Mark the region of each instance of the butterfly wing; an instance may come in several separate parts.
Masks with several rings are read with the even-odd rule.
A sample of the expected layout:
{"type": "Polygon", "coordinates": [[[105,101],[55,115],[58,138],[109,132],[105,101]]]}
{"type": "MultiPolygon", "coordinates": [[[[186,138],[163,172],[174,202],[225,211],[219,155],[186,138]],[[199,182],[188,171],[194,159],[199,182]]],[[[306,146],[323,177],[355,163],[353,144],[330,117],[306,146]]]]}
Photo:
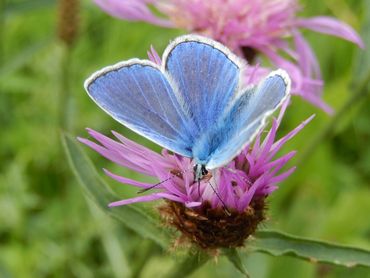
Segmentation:
{"type": "MultiPolygon", "coordinates": [[[[210,170],[225,165],[235,157],[246,145],[252,141],[258,132],[264,125],[267,117],[279,107],[289,94],[290,88],[290,80],[288,75],[282,69],[272,73],[267,77],[256,87],[249,88],[238,98],[232,103],[213,132],[215,134],[209,135],[209,139],[213,137],[218,138],[217,134],[222,136],[211,154],[206,166],[210,170]]],[[[204,142],[205,145],[212,144],[204,142]]]]}
{"type": "Polygon", "coordinates": [[[106,112],[116,120],[134,131],[165,148],[175,152],[184,156],[192,156],[191,148],[193,139],[191,129],[191,122],[185,114],[175,95],[174,91],[165,73],[155,64],[149,61],[134,59],[121,63],[106,68],[92,75],[85,83],[85,88],[91,98],[106,112]]]}
{"type": "Polygon", "coordinates": [[[240,69],[242,65],[241,61],[224,46],[214,41],[201,37],[193,35],[189,35],[180,37],[167,47],[164,53],[163,63],[165,70],[170,76],[179,93],[178,98],[182,105],[193,120],[198,130],[199,134],[206,132],[212,124],[216,122],[223,113],[225,108],[233,98],[238,88],[240,69]]]}

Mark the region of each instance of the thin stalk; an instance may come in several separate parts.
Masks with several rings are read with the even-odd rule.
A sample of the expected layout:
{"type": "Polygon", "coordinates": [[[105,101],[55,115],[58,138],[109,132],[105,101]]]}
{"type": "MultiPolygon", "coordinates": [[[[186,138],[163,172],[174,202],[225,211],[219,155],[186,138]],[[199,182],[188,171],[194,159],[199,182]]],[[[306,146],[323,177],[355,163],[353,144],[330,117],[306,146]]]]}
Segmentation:
{"type": "Polygon", "coordinates": [[[71,48],[67,45],[63,45],[63,52],[61,56],[60,65],[60,74],[59,81],[60,79],[59,94],[59,101],[58,105],[59,109],[58,114],[59,123],[59,127],[63,130],[69,130],[70,128],[69,118],[69,114],[71,102],[70,97],[71,99],[70,76],[71,48]]]}
{"type": "Polygon", "coordinates": [[[63,51],[60,63],[60,80],[59,125],[62,130],[69,130],[71,124],[69,121],[70,108],[71,104],[70,71],[71,57],[72,51],[78,37],[79,19],[79,10],[80,0],[59,0],[58,11],[58,20],[57,31],[58,37],[63,47],[63,51]]]}

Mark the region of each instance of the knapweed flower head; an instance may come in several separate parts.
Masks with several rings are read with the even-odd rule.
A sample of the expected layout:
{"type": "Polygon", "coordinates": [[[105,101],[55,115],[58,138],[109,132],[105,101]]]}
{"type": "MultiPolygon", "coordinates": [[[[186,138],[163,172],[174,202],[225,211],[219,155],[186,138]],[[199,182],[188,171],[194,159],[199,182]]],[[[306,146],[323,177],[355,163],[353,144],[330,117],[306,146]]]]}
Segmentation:
{"type": "Polygon", "coordinates": [[[246,238],[254,232],[261,221],[265,219],[265,199],[278,188],[278,184],[292,174],[296,167],[285,170],[283,168],[296,152],[292,151],[277,158],[277,153],[285,143],[297,134],[312,118],[311,117],[280,139],[277,139],[277,132],[284,114],[288,102],[284,103],[277,118],[273,118],[271,128],[267,131],[261,130],[253,142],[249,145],[227,165],[212,171],[212,177],[196,182],[194,178],[192,159],[168,152],[164,148],[160,154],[153,151],[128,139],[116,132],[112,131],[116,141],[91,129],[87,129],[90,135],[96,142],[83,138],[79,140],[108,159],[119,165],[147,176],[154,177],[161,182],[157,184],[142,182],[118,175],[104,169],[107,175],[121,183],[142,189],[153,188],[142,195],[128,199],[115,201],[109,204],[110,208],[140,202],[149,202],[162,199],[167,202],[159,209],[167,223],[181,232],[182,238],[194,243],[203,248],[210,249],[222,247],[233,247],[242,246],[246,238]]]}
{"type": "MultiPolygon", "coordinates": [[[[274,67],[281,68],[289,72],[292,82],[292,92],[300,96],[329,113],[331,109],[321,98],[323,81],[321,77],[320,68],[316,57],[312,49],[301,33],[302,28],[339,37],[363,47],[363,42],[356,32],[348,25],[331,17],[321,16],[306,19],[296,16],[300,9],[297,0],[216,0],[211,1],[193,0],[94,0],[97,5],[110,14],[121,19],[145,21],[159,26],[173,28],[181,28],[191,32],[211,37],[221,42],[243,57],[247,59],[250,64],[259,63],[255,58],[262,54],[267,57],[274,67]]],[[[256,71],[254,83],[258,83],[260,79],[266,76],[269,70],[260,66],[256,71]]]]}

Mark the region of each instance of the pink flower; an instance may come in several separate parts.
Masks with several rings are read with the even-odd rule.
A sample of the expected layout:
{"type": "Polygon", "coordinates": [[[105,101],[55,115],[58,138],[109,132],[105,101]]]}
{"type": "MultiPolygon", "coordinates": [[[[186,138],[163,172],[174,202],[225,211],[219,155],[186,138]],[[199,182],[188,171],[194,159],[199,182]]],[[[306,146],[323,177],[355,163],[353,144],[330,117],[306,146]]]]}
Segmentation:
{"type": "Polygon", "coordinates": [[[118,133],[112,131],[116,141],[89,128],[88,133],[96,142],[83,138],[77,138],[82,142],[108,159],[124,167],[148,176],[157,178],[160,183],[154,184],[138,181],[104,170],[107,175],[121,183],[134,186],[141,190],[151,188],[147,195],[143,195],[110,203],[109,207],[125,205],[140,202],[149,202],[161,199],[168,201],[159,210],[166,224],[177,229],[182,234],[177,243],[190,242],[204,249],[216,249],[222,247],[236,247],[243,246],[245,239],[255,232],[260,222],[265,219],[265,198],[278,188],[278,184],[292,174],[296,167],[292,167],[286,170],[281,170],[297,152],[291,151],[276,158],[277,153],[285,143],[297,134],[313,117],[313,115],[283,137],[277,140],[276,135],[289,100],[282,106],[278,118],[273,119],[271,128],[266,133],[261,130],[254,141],[248,146],[227,165],[213,171],[210,179],[203,179],[200,184],[194,181],[193,164],[191,159],[164,150],[159,154],[126,138],[118,133]]]}
{"type": "MultiPolygon", "coordinates": [[[[285,179],[294,171],[296,167],[280,172],[284,165],[297,153],[292,151],[278,158],[274,157],[285,143],[299,132],[312,118],[312,116],[282,138],[277,141],[276,134],[287,105],[286,102],[281,110],[278,118],[272,120],[272,125],[266,136],[262,136],[264,132],[260,132],[254,142],[247,147],[227,165],[214,171],[210,180],[204,180],[198,185],[194,180],[192,159],[175,154],[170,154],[166,149],[159,154],[124,137],[116,132],[112,132],[118,141],[109,138],[92,129],[88,129],[89,133],[98,143],[79,137],[80,141],[110,160],[124,167],[148,176],[154,177],[162,182],[149,191],[149,194],[114,202],[108,205],[111,207],[130,204],[137,202],[145,202],[164,199],[184,204],[187,208],[196,208],[206,202],[210,203],[212,208],[221,207],[225,204],[228,209],[243,212],[250,204],[253,198],[258,198],[267,196],[277,189],[277,184],[285,179]]],[[[141,189],[150,188],[153,184],[141,182],[117,175],[105,169],[106,174],[119,182],[137,187],[141,189]]]]}
{"type": "MultiPolygon", "coordinates": [[[[286,70],[292,78],[292,92],[300,96],[331,114],[331,109],[321,98],[323,83],[318,62],[316,56],[308,43],[299,30],[303,28],[339,37],[352,42],[363,48],[363,42],[356,32],[348,25],[334,18],[321,16],[307,19],[298,18],[297,14],[300,8],[296,0],[215,0],[211,1],[193,0],[94,0],[96,4],[108,13],[120,19],[145,21],[163,27],[178,28],[208,36],[221,42],[248,60],[251,64],[255,63],[256,57],[261,54],[268,57],[273,66],[286,70]],[[164,16],[159,16],[153,12],[153,7],[164,16]]],[[[260,67],[256,73],[255,83],[265,76],[268,69],[260,67]]]]}

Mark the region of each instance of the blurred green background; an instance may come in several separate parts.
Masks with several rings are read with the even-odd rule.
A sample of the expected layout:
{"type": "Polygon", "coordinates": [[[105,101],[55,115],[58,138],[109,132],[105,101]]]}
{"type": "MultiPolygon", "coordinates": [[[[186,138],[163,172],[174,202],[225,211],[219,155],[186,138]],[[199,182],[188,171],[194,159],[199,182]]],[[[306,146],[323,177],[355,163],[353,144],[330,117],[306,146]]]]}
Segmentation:
{"type": "MultiPolygon", "coordinates": [[[[165,253],[128,231],[87,202],[76,180],[70,170],[60,142],[61,125],[73,135],[86,136],[85,127],[91,127],[107,135],[112,129],[155,149],[159,148],[133,134],[110,118],[87,97],[82,85],[85,78],[94,71],[104,66],[133,57],[145,58],[151,43],[160,54],[170,40],[182,32],[164,29],[143,23],[123,22],[108,16],[87,0],[80,3],[77,39],[72,49],[68,49],[58,37],[58,2],[51,0],[0,0],[0,269],[0,277],[129,277],[133,274],[139,277],[159,277],[178,261],[172,252],[165,253]]],[[[299,153],[290,164],[299,163],[297,171],[269,199],[269,220],[262,226],[281,230],[293,234],[318,238],[370,249],[370,99],[368,95],[360,98],[338,119],[330,117],[321,111],[295,97],[284,119],[280,134],[284,134],[315,112],[316,118],[282,150],[298,149],[299,153]],[[307,149],[315,135],[335,120],[333,136],[326,136],[312,149],[307,149]]],[[[306,35],[318,56],[326,83],[324,98],[338,110],[351,98],[353,86],[351,82],[360,50],[348,42],[307,31],[306,35]]],[[[369,271],[362,268],[348,268],[314,264],[287,257],[276,257],[254,253],[244,261],[253,277],[370,277],[369,271]]],[[[367,0],[307,0],[301,2],[304,6],[301,16],[334,15],[359,30],[365,21],[365,6],[370,4],[367,0]]],[[[241,275],[222,257],[217,263],[209,262],[191,277],[237,277],[241,275]]],[[[104,167],[122,175],[135,176],[132,172],[118,167],[86,148],[85,149],[98,168],[104,167]]],[[[114,190],[119,193],[130,189],[104,177],[114,190]]]]}

